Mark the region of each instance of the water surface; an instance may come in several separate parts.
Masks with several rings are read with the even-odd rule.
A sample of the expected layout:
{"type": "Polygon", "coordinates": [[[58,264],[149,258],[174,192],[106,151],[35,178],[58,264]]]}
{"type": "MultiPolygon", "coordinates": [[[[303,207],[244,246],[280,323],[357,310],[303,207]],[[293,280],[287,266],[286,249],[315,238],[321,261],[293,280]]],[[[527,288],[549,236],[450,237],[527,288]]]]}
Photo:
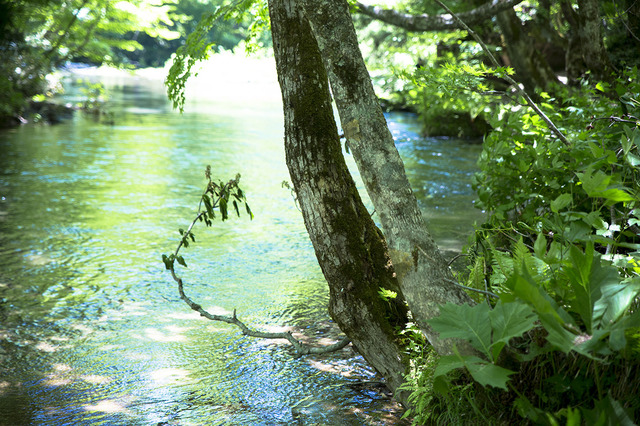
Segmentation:
{"type": "MultiPolygon", "coordinates": [[[[194,229],[198,243],[182,253],[190,267],[182,270],[188,295],[213,313],[229,313],[236,308],[241,320],[264,330],[288,330],[331,339],[337,333],[326,312],[328,292],[299,213],[289,192],[280,183],[289,178],[284,161],[281,108],[278,96],[264,96],[274,88],[255,83],[256,100],[197,96],[182,116],[170,110],[160,81],[135,77],[105,79],[110,91],[113,123],[80,114],[59,126],[29,125],[0,133],[0,421],[0,425],[211,425],[336,424],[394,424],[398,408],[379,390],[356,385],[365,380],[379,380],[351,348],[329,356],[295,359],[286,344],[243,338],[234,327],[202,320],[180,301],[173,281],[161,262],[161,254],[172,252],[179,239],[177,229],[189,225],[204,184],[204,167],[210,163],[214,177],[224,181],[239,173],[256,219],[243,217],[194,229]]],[[[459,141],[420,138],[414,117],[395,113],[388,118],[411,181],[437,241],[446,249],[459,249],[478,214],[472,207],[473,194],[468,184],[479,149],[459,141]]],[[[78,100],[77,84],[68,79],[66,101],[78,100]]]]}

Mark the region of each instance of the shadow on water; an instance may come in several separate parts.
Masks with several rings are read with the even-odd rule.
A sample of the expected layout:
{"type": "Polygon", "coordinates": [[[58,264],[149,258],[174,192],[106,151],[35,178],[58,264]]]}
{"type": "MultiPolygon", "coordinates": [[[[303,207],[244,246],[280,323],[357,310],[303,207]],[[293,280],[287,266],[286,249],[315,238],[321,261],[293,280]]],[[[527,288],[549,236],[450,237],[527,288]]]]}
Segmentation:
{"type": "MultiPolygon", "coordinates": [[[[202,191],[204,166],[211,163],[215,176],[224,180],[242,172],[242,184],[256,217],[252,222],[244,217],[195,231],[198,244],[184,252],[189,268],[183,270],[188,294],[213,313],[227,313],[236,308],[242,320],[264,330],[287,330],[332,344],[340,334],[326,312],[328,293],[299,213],[281,182],[288,179],[282,144],[282,119],[279,100],[257,106],[198,101],[182,116],[171,111],[160,84],[130,77],[106,83],[111,86],[114,125],[106,125],[81,115],[58,126],[32,125],[0,133],[0,296],[0,425],[152,425],[398,424],[400,410],[379,387],[360,384],[380,381],[353,349],[322,357],[295,359],[283,342],[264,342],[241,337],[236,329],[199,318],[178,299],[176,290],[159,257],[173,250],[179,238],[176,230],[189,222],[202,191]]],[[[476,158],[457,142],[425,140],[417,136],[411,117],[391,115],[391,126],[426,215],[436,227],[435,238],[460,248],[462,232],[470,229],[472,192],[466,183],[476,158]]],[[[74,100],[77,87],[68,81],[67,99],[74,100]]]]}

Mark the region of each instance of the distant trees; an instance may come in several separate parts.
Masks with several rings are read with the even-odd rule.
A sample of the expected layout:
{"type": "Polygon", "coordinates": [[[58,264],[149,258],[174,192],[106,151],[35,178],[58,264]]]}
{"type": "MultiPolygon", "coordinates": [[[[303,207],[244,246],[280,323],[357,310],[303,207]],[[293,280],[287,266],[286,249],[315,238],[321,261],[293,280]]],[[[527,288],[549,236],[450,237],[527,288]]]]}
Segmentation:
{"type": "MultiPolygon", "coordinates": [[[[174,0],[159,2],[140,0],[119,1],[109,0],[69,0],[61,2],[52,0],[0,0],[0,51],[3,60],[0,64],[0,71],[4,77],[0,82],[0,127],[18,123],[31,99],[47,90],[45,77],[53,70],[68,61],[95,64],[155,66],[162,66],[195,28],[196,24],[202,15],[215,9],[215,4],[200,2],[196,0],[174,0]]],[[[245,38],[249,23],[239,20],[232,22],[225,22],[211,29],[208,35],[208,42],[230,50],[245,38]]]]}
{"type": "Polygon", "coordinates": [[[167,39],[176,38],[179,34],[168,29],[166,25],[170,20],[168,6],[157,5],[141,0],[125,2],[116,2],[109,0],[72,0],[61,2],[50,0],[0,0],[0,50],[3,59],[0,65],[0,71],[4,77],[0,83],[0,125],[10,125],[17,122],[26,109],[29,102],[35,95],[42,94],[47,90],[45,78],[51,71],[68,61],[119,64],[118,51],[131,51],[142,47],[136,41],[122,37],[129,31],[142,31],[152,36],[167,39]]]}
{"type": "MultiPolygon", "coordinates": [[[[214,0],[207,2],[196,0],[175,0],[171,3],[167,2],[169,21],[162,21],[157,24],[165,30],[176,33],[176,37],[172,38],[160,37],[155,34],[151,34],[139,29],[134,29],[122,35],[123,39],[135,41],[142,47],[134,50],[119,49],[118,55],[125,61],[140,67],[162,67],[180,46],[184,45],[186,38],[195,31],[198,24],[205,15],[214,13],[224,2],[220,0],[214,0]]],[[[232,50],[241,42],[246,39],[251,22],[250,18],[238,17],[238,19],[217,21],[215,26],[208,29],[206,41],[214,46],[214,50],[224,49],[232,50]]],[[[260,37],[259,43],[267,45],[271,42],[268,37],[260,37]]]]}
{"type": "MultiPolygon", "coordinates": [[[[640,19],[638,7],[634,1],[564,0],[548,0],[532,1],[504,0],[488,2],[484,0],[460,0],[448,2],[453,11],[457,13],[495,49],[505,64],[514,67],[517,79],[529,89],[550,90],[550,84],[556,82],[558,73],[566,75],[571,83],[587,74],[596,79],[612,79],[611,73],[624,64],[632,65],[639,60],[624,53],[640,49],[640,35],[637,30],[640,19]]],[[[452,31],[460,28],[454,20],[433,4],[426,5],[421,2],[410,3],[405,11],[386,9],[358,4],[358,11],[371,18],[413,32],[442,31],[452,31]]]]}

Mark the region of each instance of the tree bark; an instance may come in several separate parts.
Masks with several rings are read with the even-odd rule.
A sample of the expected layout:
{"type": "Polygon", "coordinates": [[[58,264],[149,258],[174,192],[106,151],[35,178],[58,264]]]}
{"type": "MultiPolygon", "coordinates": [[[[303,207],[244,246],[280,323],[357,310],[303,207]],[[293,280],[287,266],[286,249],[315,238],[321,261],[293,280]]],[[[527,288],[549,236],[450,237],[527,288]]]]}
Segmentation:
{"type": "Polygon", "coordinates": [[[520,19],[513,10],[507,10],[497,15],[497,19],[498,25],[503,36],[503,40],[511,66],[513,67],[516,73],[516,79],[524,85],[527,90],[531,93],[537,88],[548,91],[550,84],[557,81],[557,77],[545,58],[540,51],[536,49],[536,41],[527,32],[525,27],[520,19]]]}
{"type": "MultiPolygon", "coordinates": [[[[421,32],[434,31],[448,31],[462,28],[452,16],[448,14],[438,15],[414,15],[402,13],[390,9],[386,9],[376,6],[370,6],[357,2],[358,12],[377,20],[411,31],[421,32]]],[[[481,23],[491,18],[500,12],[512,8],[524,0],[492,0],[468,12],[463,12],[457,15],[468,25],[473,25],[481,23]]]]}
{"type": "Polygon", "coordinates": [[[636,0],[626,0],[625,4],[625,8],[627,21],[627,32],[629,40],[636,45],[640,45],[640,2],[636,0]]]}
{"type": "Polygon", "coordinates": [[[588,70],[595,79],[610,80],[613,69],[604,45],[601,28],[602,24],[600,18],[598,0],[578,0],[578,8],[574,9],[571,1],[563,0],[561,6],[565,19],[570,23],[569,39],[567,53],[567,76],[570,81],[575,81],[585,75],[588,70]]]}
{"type": "MultiPolygon", "coordinates": [[[[439,354],[451,353],[453,341],[441,339],[425,321],[439,315],[439,306],[448,303],[473,303],[469,296],[456,285],[450,269],[430,235],[407,178],[403,164],[388,128],[361,54],[347,2],[342,0],[302,0],[307,17],[311,23],[326,66],[345,135],[349,142],[357,165],[381,223],[390,251],[390,255],[404,295],[415,320],[439,354]]],[[[457,346],[464,350],[460,342],[456,341],[457,346]]]]}
{"type": "Polygon", "coordinates": [[[405,327],[407,320],[407,310],[387,252],[385,241],[362,202],[344,160],[332,107],[327,77],[316,41],[297,1],[293,0],[268,0],[275,57],[284,106],[286,160],[308,232],[321,268],[330,288],[330,313],[332,317],[369,364],[384,376],[393,391],[403,382],[407,361],[402,355],[403,349],[397,340],[396,327],[405,327]],[[398,293],[397,299],[385,300],[379,294],[380,288],[398,293]]]}

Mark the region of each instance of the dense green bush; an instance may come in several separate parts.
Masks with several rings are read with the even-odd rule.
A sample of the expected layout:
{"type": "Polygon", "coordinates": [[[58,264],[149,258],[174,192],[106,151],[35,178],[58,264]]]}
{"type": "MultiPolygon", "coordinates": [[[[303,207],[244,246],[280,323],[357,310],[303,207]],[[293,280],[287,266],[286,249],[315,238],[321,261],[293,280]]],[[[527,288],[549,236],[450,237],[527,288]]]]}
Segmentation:
{"type": "Polygon", "coordinates": [[[474,184],[479,198],[478,205],[488,213],[488,221],[476,230],[468,251],[472,259],[465,285],[486,291],[475,295],[477,306],[444,305],[440,316],[429,323],[444,337],[455,337],[469,341],[478,352],[473,355],[452,354],[434,362],[433,356],[420,356],[406,386],[412,390],[416,423],[427,420],[438,423],[438,401],[455,399],[468,401],[469,422],[506,422],[504,406],[511,406],[511,420],[521,417],[535,424],[634,424],[640,417],[640,257],[640,77],[636,68],[628,70],[612,84],[585,82],[579,91],[558,90],[559,97],[554,99],[543,93],[541,108],[567,136],[566,144],[553,137],[539,116],[518,105],[506,108],[490,122],[495,131],[486,138],[474,184]]]}

